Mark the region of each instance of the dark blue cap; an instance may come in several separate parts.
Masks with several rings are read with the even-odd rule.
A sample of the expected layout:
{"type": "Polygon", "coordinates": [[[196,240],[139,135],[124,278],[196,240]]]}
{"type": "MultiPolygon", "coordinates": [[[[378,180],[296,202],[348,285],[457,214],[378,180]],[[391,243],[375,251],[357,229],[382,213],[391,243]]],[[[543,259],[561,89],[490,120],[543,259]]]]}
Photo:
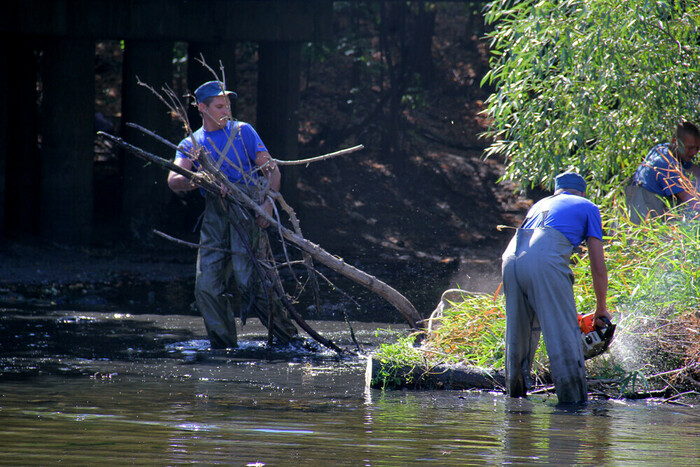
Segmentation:
{"type": "Polygon", "coordinates": [[[212,97],[223,95],[227,95],[231,97],[236,98],[237,94],[231,91],[225,90],[224,84],[219,81],[210,81],[205,83],[198,87],[195,91],[195,95],[198,102],[202,102],[206,99],[212,97]]]}
{"type": "Polygon", "coordinates": [[[585,180],[580,174],[570,172],[558,175],[555,180],[555,191],[561,189],[565,189],[567,188],[576,190],[585,193],[587,185],[585,180]]]}

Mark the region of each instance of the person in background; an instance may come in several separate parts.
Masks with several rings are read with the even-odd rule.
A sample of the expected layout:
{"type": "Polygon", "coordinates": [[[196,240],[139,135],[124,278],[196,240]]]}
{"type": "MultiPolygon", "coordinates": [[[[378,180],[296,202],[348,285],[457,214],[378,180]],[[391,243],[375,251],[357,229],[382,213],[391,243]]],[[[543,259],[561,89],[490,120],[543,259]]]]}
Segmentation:
{"type": "Polygon", "coordinates": [[[677,126],[674,137],[671,142],[656,145],[649,151],[644,160],[638,167],[625,191],[628,213],[630,219],[633,223],[638,224],[645,219],[658,216],[666,212],[667,204],[680,203],[687,203],[688,207],[700,212],[700,203],[694,198],[697,182],[700,178],[700,167],[692,162],[700,146],[700,132],[696,126],[689,122],[683,122],[677,126]]]}
{"type": "Polygon", "coordinates": [[[608,277],[603,252],[601,215],[597,206],[585,198],[586,182],[579,174],[565,173],[555,178],[555,194],[536,203],[528,212],[522,225],[516,232],[502,256],[502,274],[506,306],[506,391],[512,397],[524,397],[532,386],[530,374],[541,331],[544,338],[558,401],[564,404],[584,403],[587,399],[587,387],[585,366],[573,289],[573,274],[569,265],[572,250],[583,242],[587,243],[596,301],[595,317],[597,326],[604,327],[603,318],[611,319],[606,302],[608,277]]]}
{"type": "MultiPolygon", "coordinates": [[[[232,299],[228,285],[231,274],[242,296],[241,301],[243,319],[254,306],[258,316],[268,316],[267,296],[246,247],[246,242],[256,252],[262,235],[261,229],[269,226],[269,222],[262,217],[226,202],[222,196],[206,193],[205,209],[202,220],[195,283],[195,298],[197,307],[202,315],[212,348],[230,348],[238,346],[232,299]],[[239,225],[247,238],[240,238],[234,224],[239,225]]],[[[254,199],[259,197],[259,182],[264,181],[272,191],[276,192],[280,189],[281,174],[258,134],[250,124],[232,120],[229,99],[237,97],[236,93],[225,90],[224,84],[218,81],[208,81],[194,91],[199,112],[202,118],[202,127],[180,142],[174,164],[189,170],[197,170],[200,164],[190,157],[203,148],[204,155],[227,176],[228,180],[254,199]]],[[[276,298],[270,306],[274,314],[275,336],[280,343],[288,343],[298,332],[276,298]]],[[[168,186],[177,193],[192,190],[197,186],[186,177],[172,171],[168,174],[168,186]]],[[[270,216],[273,212],[273,199],[267,195],[261,202],[261,208],[270,216]]],[[[267,320],[261,318],[262,324],[267,325],[267,320]]]]}

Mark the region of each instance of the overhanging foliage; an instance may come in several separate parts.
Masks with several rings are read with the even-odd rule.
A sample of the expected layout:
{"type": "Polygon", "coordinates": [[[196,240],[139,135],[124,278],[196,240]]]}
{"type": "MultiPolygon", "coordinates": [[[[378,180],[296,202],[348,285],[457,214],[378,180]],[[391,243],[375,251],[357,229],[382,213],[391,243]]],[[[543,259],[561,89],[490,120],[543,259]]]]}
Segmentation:
{"type": "Polygon", "coordinates": [[[670,138],[676,123],[683,118],[696,122],[700,114],[700,2],[663,0],[568,0],[564,1],[498,0],[490,3],[486,10],[486,22],[494,27],[489,36],[493,53],[491,69],[482,82],[495,84],[496,89],[487,102],[487,112],[494,122],[485,134],[492,142],[486,154],[505,156],[507,160],[505,179],[516,181],[523,187],[543,185],[551,187],[557,173],[575,167],[592,182],[593,191],[618,185],[631,173],[654,142],[670,138]]]}

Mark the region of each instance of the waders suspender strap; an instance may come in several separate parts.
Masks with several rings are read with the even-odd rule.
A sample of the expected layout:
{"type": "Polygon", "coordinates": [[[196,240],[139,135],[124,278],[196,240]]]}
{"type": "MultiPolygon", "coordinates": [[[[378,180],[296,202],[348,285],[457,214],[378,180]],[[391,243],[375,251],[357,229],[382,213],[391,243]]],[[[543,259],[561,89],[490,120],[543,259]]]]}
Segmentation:
{"type": "MultiPolygon", "coordinates": [[[[546,209],[548,210],[542,211],[538,214],[541,215],[541,225],[535,226],[535,228],[540,227],[542,227],[550,209],[546,209]]],[[[520,226],[520,228],[524,228],[524,226],[533,218],[531,217],[526,217],[523,221],[520,226]]],[[[545,198],[544,197],[542,201],[550,199],[556,197],[554,196],[559,196],[559,194],[555,194],[545,198]]]]}
{"type": "MultiPolygon", "coordinates": [[[[525,292],[521,285],[518,277],[516,264],[514,261],[513,266],[513,271],[515,279],[516,284],[518,288],[525,298],[528,299],[528,295],[525,292]]],[[[544,224],[549,211],[548,209],[539,213],[541,217],[541,224],[544,224]]],[[[520,225],[520,229],[524,229],[524,226],[529,222],[532,217],[526,217],[520,225]]],[[[515,250],[516,254],[519,249],[518,240],[518,233],[516,233],[516,241],[515,250]]],[[[553,195],[545,199],[551,198],[557,195],[553,195]]],[[[535,227],[541,227],[541,225],[535,227]]]]}
{"type": "MultiPolygon", "coordinates": [[[[518,276],[517,266],[517,262],[513,261],[512,265],[515,282],[520,292],[529,304],[529,299],[528,295],[525,291],[521,284],[520,280],[518,276]]],[[[520,248],[519,241],[519,232],[516,232],[516,237],[515,253],[516,257],[520,248]]],[[[549,211],[550,210],[540,211],[541,219],[541,223],[543,225],[549,211]]],[[[524,229],[524,227],[531,217],[526,217],[521,224],[520,229],[524,229]]],[[[541,227],[541,225],[534,228],[541,227]]]]}
{"type": "MultiPolygon", "coordinates": [[[[231,167],[238,170],[243,176],[244,179],[245,176],[240,165],[243,163],[234,144],[235,139],[241,131],[242,126],[240,122],[227,140],[226,146],[220,151],[213,142],[211,138],[207,138],[210,144],[215,150],[219,156],[218,160],[216,161],[211,160],[212,163],[219,171],[224,161],[227,161],[231,167]],[[238,164],[235,163],[226,155],[232,148],[238,160],[238,164]]],[[[250,160],[246,145],[241,134],[241,139],[244,151],[247,159],[250,160]]],[[[211,155],[207,155],[213,159],[211,155]]]]}
{"type": "MultiPolygon", "coordinates": [[[[549,210],[546,210],[539,213],[541,216],[541,221],[543,224],[548,214],[549,210]]],[[[524,227],[526,224],[531,218],[532,217],[526,217],[523,221],[520,227],[520,228],[524,228],[524,227]]],[[[535,227],[539,227],[541,226],[537,226],[535,227]]]]}

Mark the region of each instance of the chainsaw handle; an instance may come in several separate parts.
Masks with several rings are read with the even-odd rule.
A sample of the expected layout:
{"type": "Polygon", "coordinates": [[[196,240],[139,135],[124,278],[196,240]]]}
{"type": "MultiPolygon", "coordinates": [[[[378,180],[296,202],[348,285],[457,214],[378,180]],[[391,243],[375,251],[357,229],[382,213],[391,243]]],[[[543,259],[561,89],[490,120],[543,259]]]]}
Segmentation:
{"type": "Polygon", "coordinates": [[[599,318],[597,318],[604,322],[606,326],[608,326],[612,325],[612,323],[608,317],[604,316],[599,318]]]}

